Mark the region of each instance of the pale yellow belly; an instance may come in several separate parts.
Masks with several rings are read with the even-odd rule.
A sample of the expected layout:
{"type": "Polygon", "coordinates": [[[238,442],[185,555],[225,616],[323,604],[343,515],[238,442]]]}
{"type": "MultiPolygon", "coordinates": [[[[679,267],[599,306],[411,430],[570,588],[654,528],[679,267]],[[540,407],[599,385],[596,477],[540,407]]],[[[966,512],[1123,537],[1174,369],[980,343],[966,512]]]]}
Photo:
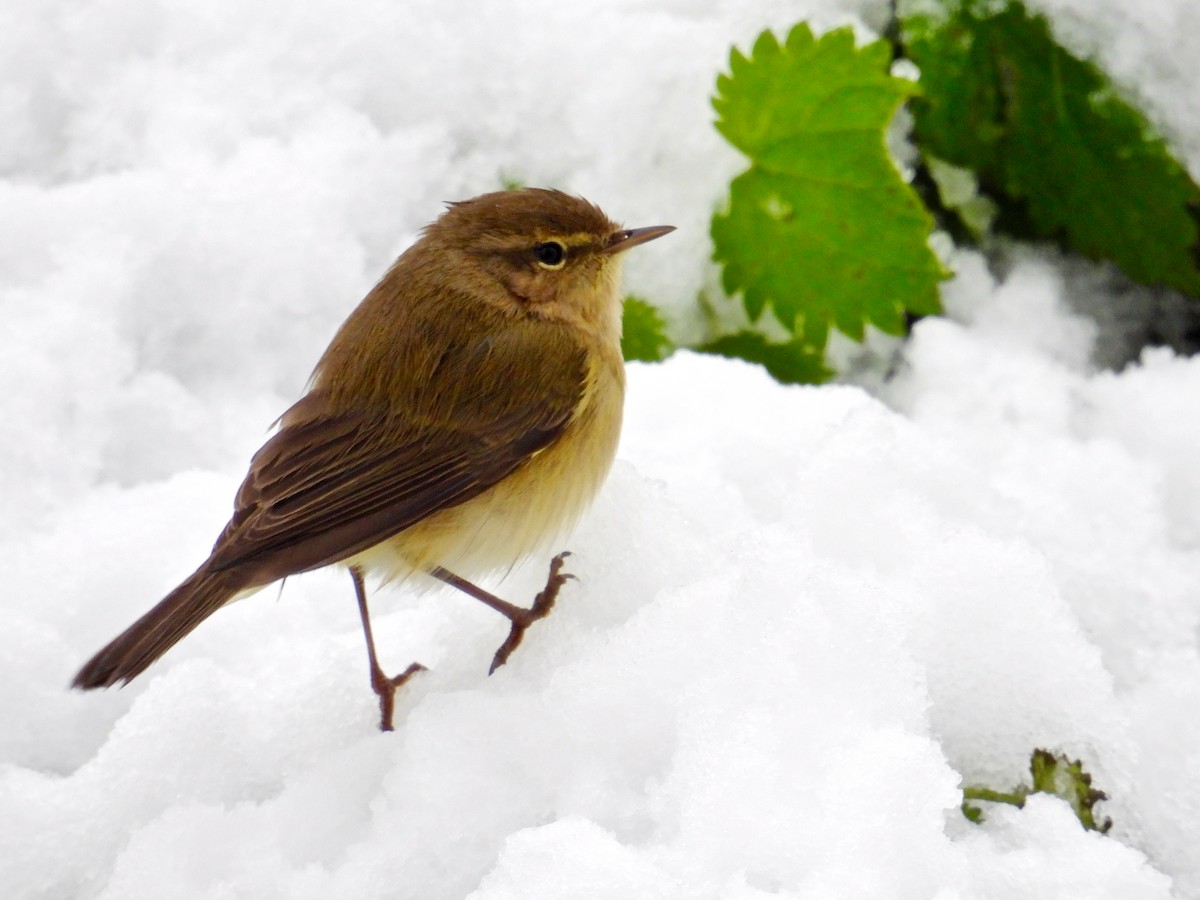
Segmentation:
{"type": "Polygon", "coordinates": [[[345,561],[387,579],[403,579],[438,565],[467,578],[511,565],[530,553],[555,550],[554,544],[566,536],[595,496],[608,473],[617,448],[621,424],[624,388],[621,373],[601,364],[584,407],[556,441],[488,491],[460,505],[440,511],[386,541],[345,561]]]}

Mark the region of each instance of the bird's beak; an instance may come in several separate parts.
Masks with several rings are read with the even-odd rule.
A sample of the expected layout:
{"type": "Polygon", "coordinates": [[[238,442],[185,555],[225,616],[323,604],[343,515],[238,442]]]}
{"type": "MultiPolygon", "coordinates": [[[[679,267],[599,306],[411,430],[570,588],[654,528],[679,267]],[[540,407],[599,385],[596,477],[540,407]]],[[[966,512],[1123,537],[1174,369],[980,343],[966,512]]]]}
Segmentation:
{"type": "Polygon", "coordinates": [[[676,230],[675,226],[653,226],[641,228],[618,231],[610,237],[604,251],[609,254],[617,254],[636,246],[658,238],[676,230]]]}

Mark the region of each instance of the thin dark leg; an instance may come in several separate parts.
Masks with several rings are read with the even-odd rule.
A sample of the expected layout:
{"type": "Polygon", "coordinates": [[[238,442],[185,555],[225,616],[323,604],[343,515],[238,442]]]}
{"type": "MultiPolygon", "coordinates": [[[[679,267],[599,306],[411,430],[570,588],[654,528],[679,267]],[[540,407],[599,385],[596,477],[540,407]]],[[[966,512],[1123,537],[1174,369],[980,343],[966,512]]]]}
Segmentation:
{"type": "Polygon", "coordinates": [[[458,589],[489,606],[509,619],[511,626],[509,635],[496,652],[489,670],[489,675],[506,663],[507,659],[520,643],[526,630],[535,622],[549,614],[563,585],[574,576],[561,571],[565,557],[571,554],[566,550],[552,559],[545,588],[536,596],[531,608],[527,609],[506,602],[441,566],[429,570],[432,576],[458,589]]]}
{"type": "Polygon", "coordinates": [[[378,663],[367,604],[365,586],[362,571],[356,567],[350,567],[350,573],[354,582],[360,614],[367,646],[372,688],[379,698],[381,716],[380,727],[382,731],[393,731],[392,723],[396,690],[418,672],[427,668],[419,663],[413,662],[401,675],[390,677],[385,675],[378,663]]]}

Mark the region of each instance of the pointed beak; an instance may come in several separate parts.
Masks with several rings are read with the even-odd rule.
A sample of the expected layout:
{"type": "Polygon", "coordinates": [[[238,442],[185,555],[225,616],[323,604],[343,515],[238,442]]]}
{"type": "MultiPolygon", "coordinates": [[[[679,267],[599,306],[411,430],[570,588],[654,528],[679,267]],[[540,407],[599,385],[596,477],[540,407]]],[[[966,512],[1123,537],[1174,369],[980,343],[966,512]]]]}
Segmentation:
{"type": "Polygon", "coordinates": [[[609,254],[615,254],[623,252],[633,247],[658,238],[676,230],[675,226],[653,226],[628,230],[624,230],[617,232],[610,237],[604,251],[609,254]]]}

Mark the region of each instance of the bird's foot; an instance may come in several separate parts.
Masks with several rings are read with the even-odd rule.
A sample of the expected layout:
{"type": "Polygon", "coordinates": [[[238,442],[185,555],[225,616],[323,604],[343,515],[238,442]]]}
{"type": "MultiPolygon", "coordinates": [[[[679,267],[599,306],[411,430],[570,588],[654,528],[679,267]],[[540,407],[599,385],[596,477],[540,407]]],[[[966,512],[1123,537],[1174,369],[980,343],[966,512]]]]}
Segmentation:
{"type": "Polygon", "coordinates": [[[393,731],[393,719],[396,691],[412,677],[419,672],[426,671],[426,667],[418,662],[413,662],[400,675],[388,677],[378,666],[373,667],[371,673],[371,685],[379,700],[381,718],[380,723],[380,731],[393,731]]]}
{"type": "Polygon", "coordinates": [[[566,557],[570,555],[570,551],[563,551],[552,559],[545,588],[536,596],[532,605],[529,609],[517,607],[505,612],[511,623],[510,633],[495,653],[489,672],[490,675],[506,663],[511,654],[521,642],[525,632],[532,624],[548,615],[552,609],[561,589],[568,579],[572,579],[576,576],[561,571],[566,557]]]}

